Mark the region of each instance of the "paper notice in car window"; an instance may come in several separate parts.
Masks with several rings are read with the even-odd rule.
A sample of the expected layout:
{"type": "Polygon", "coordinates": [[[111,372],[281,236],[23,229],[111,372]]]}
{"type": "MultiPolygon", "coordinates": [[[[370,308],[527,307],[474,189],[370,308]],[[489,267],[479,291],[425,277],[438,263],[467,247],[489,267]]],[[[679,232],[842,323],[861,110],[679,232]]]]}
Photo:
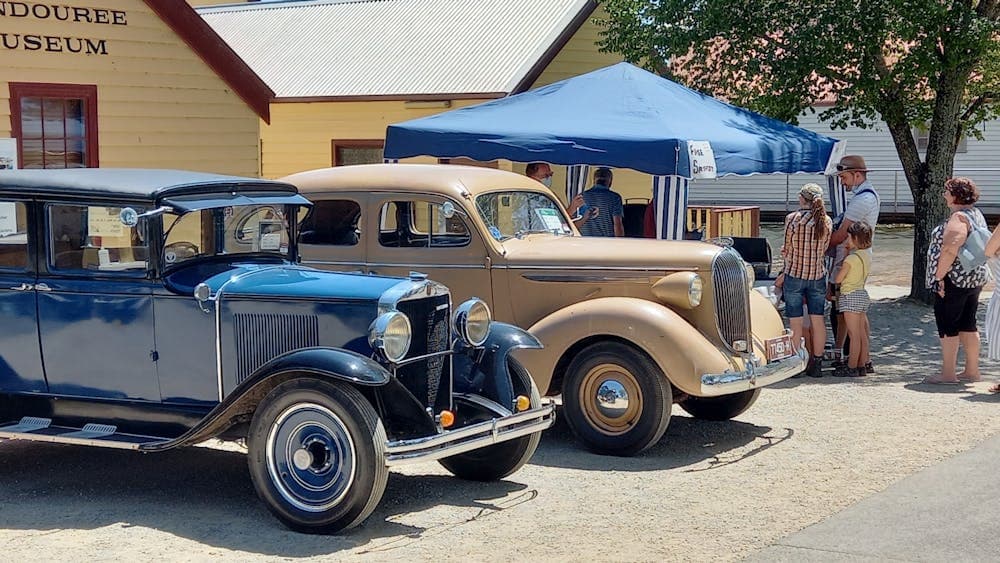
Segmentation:
{"type": "Polygon", "coordinates": [[[121,222],[119,215],[120,209],[115,207],[88,207],[88,236],[115,237],[120,237],[124,235],[124,226],[121,222]]]}
{"type": "Polygon", "coordinates": [[[546,230],[553,231],[559,231],[563,229],[563,225],[562,220],[557,210],[550,208],[542,208],[534,210],[536,214],[542,222],[546,230]]]}
{"type": "Polygon", "coordinates": [[[8,236],[18,232],[16,217],[16,204],[12,202],[4,202],[0,204],[0,237],[8,236]]]}

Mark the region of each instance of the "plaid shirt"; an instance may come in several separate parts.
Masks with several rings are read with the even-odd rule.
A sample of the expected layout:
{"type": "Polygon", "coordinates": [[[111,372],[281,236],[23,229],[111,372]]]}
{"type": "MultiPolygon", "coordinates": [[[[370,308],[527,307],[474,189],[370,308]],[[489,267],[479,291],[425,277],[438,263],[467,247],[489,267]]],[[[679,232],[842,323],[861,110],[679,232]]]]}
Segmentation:
{"type": "Polygon", "coordinates": [[[787,215],[785,223],[785,235],[783,251],[784,257],[784,273],[789,276],[806,280],[813,280],[825,278],[826,274],[824,263],[824,255],[828,245],[832,230],[832,220],[827,216],[822,217],[826,224],[826,234],[818,239],[815,235],[815,228],[811,211],[801,210],[787,215]]]}

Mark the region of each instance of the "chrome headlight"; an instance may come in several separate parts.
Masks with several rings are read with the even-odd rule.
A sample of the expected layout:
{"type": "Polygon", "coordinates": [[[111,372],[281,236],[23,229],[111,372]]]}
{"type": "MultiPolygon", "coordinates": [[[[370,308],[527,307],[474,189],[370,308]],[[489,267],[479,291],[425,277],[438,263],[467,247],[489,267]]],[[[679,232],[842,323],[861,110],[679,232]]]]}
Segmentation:
{"type": "Polygon", "coordinates": [[[745,268],[750,288],[755,282],[755,270],[753,265],[748,262],[744,261],[743,263],[745,268]]]}
{"type": "Polygon", "coordinates": [[[701,302],[703,294],[703,280],[698,274],[691,277],[688,288],[688,297],[691,309],[697,307],[701,302]]]}
{"type": "Polygon", "coordinates": [[[468,344],[472,346],[480,346],[486,341],[489,335],[491,319],[491,314],[487,305],[481,300],[477,298],[472,298],[461,304],[455,311],[453,318],[453,324],[460,337],[468,344]]]}
{"type": "Polygon", "coordinates": [[[369,327],[368,341],[371,347],[381,351],[388,360],[394,363],[403,359],[408,352],[411,342],[411,325],[406,315],[397,311],[392,311],[383,314],[376,318],[369,327]]]}

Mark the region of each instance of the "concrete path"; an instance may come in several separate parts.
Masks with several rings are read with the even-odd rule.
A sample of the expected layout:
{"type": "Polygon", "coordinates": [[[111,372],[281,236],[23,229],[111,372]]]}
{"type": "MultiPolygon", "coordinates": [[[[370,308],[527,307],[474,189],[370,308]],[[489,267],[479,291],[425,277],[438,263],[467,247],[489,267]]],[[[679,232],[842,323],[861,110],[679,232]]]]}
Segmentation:
{"type": "Polygon", "coordinates": [[[746,560],[753,562],[839,562],[898,561],[927,562],[954,561],[1000,561],[1000,435],[996,435],[973,449],[937,464],[898,482],[883,492],[868,498],[817,524],[791,535],[746,560]]]}

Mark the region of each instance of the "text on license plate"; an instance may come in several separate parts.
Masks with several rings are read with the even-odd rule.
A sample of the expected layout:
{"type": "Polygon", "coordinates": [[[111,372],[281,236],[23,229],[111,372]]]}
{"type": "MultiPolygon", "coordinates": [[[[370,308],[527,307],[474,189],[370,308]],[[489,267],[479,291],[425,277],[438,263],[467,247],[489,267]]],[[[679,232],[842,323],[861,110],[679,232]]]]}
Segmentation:
{"type": "Polygon", "coordinates": [[[778,337],[767,339],[765,343],[768,362],[770,362],[786,358],[794,355],[794,350],[792,346],[792,340],[791,335],[783,335],[778,337]]]}

